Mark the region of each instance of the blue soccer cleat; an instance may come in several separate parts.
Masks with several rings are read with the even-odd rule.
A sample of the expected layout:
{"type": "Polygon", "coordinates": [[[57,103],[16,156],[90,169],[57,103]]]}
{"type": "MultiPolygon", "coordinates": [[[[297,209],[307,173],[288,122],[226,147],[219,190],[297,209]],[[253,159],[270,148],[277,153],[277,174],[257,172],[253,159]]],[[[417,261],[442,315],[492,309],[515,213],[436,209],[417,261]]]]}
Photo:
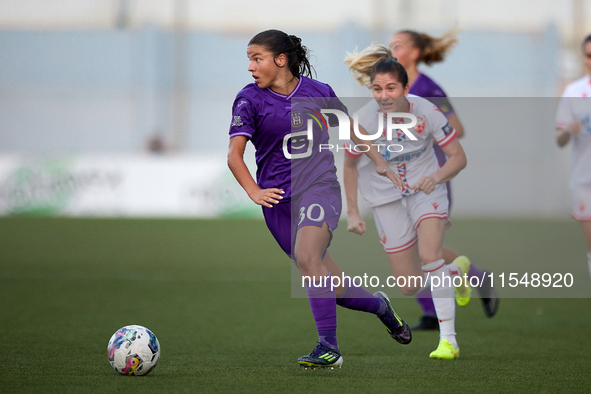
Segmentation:
{"type": "Polygon", "coordinates": [[[323,344],[319,343],[319,345],[309,354],[298,359],[300,366],[307,368],[328,368],[333,369],[336,367],[341,368],[343,362],[343,358],[338,350],[329,347],[323,344]]]}

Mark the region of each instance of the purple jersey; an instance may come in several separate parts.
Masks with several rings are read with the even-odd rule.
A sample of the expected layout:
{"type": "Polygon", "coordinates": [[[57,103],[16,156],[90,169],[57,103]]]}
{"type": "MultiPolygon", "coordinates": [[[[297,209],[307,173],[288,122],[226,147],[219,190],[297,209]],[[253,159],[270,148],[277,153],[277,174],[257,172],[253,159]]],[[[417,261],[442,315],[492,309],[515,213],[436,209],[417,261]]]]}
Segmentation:
{"type": "Polygon", "coordinates": [[[409,89],[409,94],[413,94],[427,99],[437,106],[438,106],[441,111],[448,119],[455,113],[453,108],[449,102],[445,93],[441,87],[429,77],[421,73],[419,73],[415,81],[409,89]]]}
{"type": "Polygon", "coordinates": [[[327,149],[319,150],[320,145],[329,143],[328,126],[319,111],[323,108],[344,110],[330,86],[300,75],[297,87],[288,95],[279,94],[269,88],[261,89],[254,83],[248,85],[237,94],[232,110],[233,120],[229,130],[230,138],[241,135],[250,139],[256,149],[257,183],[261,189],[278,188],[285,190],[282,202],[289,202],[292,196],[299,196],[315,183],[337,183],[336,171],[333,154],[327,149]],[[312,119],[313,133],[312,142],[307,137],[308,119],[312,119]]]}

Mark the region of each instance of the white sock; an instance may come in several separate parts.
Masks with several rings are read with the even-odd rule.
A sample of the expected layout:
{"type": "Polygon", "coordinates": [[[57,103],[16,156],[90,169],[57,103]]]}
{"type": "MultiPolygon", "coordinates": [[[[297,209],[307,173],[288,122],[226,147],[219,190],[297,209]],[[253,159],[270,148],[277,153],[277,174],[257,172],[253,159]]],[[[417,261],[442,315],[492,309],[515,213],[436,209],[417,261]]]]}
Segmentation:
{"type": "Polygon", "coordinates": [[[428,273],[432,277],[446,278],[440,281],[440,286],[432,288],[432,296],[440,328],[440,338],[450,341],[455,348],[458,348],[455,329],[455,302],[453,284],[452,284],[450,272],[460,272],[455,264],[445,265],[445,260],[442,259],[426,265],[422,267],[423,273],[428,273]]]}
{"type": "Polygon", "coordinates": [[[587,253],[588,260],[588,264],[590,275],[591,277],[591,251],[587,253]]]}

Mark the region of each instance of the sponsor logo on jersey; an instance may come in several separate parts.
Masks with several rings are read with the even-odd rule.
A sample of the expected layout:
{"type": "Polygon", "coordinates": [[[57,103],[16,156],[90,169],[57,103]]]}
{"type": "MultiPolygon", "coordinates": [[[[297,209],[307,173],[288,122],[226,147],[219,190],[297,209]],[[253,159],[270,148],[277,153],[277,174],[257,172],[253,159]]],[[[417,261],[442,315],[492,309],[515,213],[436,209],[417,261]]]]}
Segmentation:
{"type": "Polygon", "coordinates": [[[386,235],[384,231],[382,231],[380,235],[380,241],[384,246],[386,243],[386,239],[387,241],[386,235]]]}
{"type": "Polygon", "coordinates": [[[237,104],[237,108],[238,108],[242,105],[247,103],[247,102],[246,100],[242,100],[237,104]]]}
{"type": "Polygon", "coordinates": [[[234,116],[234,119],[231,125],[232,126],[239,127],[243,125],[244,123],[241,122],[241,116],[234,116]]]}
{"type": "Polygon", "coordinates": [[[449,135],[452,130],[453,130],[452,126],[448,123],[446,123],[446,125],[442,128],[442,132],[443,130],[445,136],[449,135]]]}
{"type": "Polygon", "coordinates": [[[433,202],[432,205],[433,206],[436,211],[439,205],[435,202],[433,202]]]}
{"type": "Polygon", "coordinates": [[[585,207],[585,205],[583,201],[580,201],[579,204],[579,209],[582,213],[584,211],[585,207]]]}
{"type": "Polygon", "coordinates": [[[307,115],[316,121],[322,131],[323,129],[324,131],[323,126],[324,125],[328,131],[328,126],[325,119],[323,115],[317,111],[313,109],[308,107],[303,107],[306,109],[312,112],[313,113],[306,112],[305,115],[307,115]]]}

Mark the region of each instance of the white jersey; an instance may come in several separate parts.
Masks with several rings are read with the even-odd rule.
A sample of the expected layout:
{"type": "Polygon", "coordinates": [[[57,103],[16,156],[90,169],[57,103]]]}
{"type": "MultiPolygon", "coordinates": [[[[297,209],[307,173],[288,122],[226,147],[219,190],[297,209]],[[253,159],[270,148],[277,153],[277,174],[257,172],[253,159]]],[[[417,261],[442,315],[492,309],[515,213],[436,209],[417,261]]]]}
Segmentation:
{"type": "Polygon", "coordinates": [[[579,135],[571,136],[572,144],[572,166],[571,177],[569,185],[571,191],[583,188],[591,188],[591,81],[589,75],[582,78],[568,85],[565,90],[559,104],[556,117],[556,129],[565,129],[571,122],[578,121],[582,123],[581,131],[579,135]]]}
{"type": "MultiPolygon", "coordinates": [[[[439,169],[438,162],[433,150],[433,137],[438,142],[439,146],[444,147],[456,138],[457,133],[449,124],[446,118],[437,107],[427,100],[410,94],[407,98],[410,104],[409,112],[417,117],[417,125],[409,130],[418,140],[412,141],[403,131],[398,129],[393,131],[392,140],[388,141],[386,137],[386,128],[379,138],[374,141],[368,141],[368,144],[375,144],[379,146],[380,152],[387,161],[389,165],[401,178],[405,183],[406,187],[401,191],[396,189],[390,180],[376,173],[375,164],[363,153],[364,149],[360,146],[351,148],[352,142],[347,145],[346,153],[355,157],[360,157],[357,167],[358,171],[358,186],[367,207],[374,207],[398,200],[415,193],[409,186],[419,181],[423,176],[431,174],[439,169]]],[[[359,123],[371,134],[375,133],[378,128],[378,117],[384,117],[384,127],[386,127],[386,115],[380,109],[376,100],[372,100],[358,111],[359,123]]],[[[401,119],[396,123],[409,123],[410,119],[401,119]]]]}

